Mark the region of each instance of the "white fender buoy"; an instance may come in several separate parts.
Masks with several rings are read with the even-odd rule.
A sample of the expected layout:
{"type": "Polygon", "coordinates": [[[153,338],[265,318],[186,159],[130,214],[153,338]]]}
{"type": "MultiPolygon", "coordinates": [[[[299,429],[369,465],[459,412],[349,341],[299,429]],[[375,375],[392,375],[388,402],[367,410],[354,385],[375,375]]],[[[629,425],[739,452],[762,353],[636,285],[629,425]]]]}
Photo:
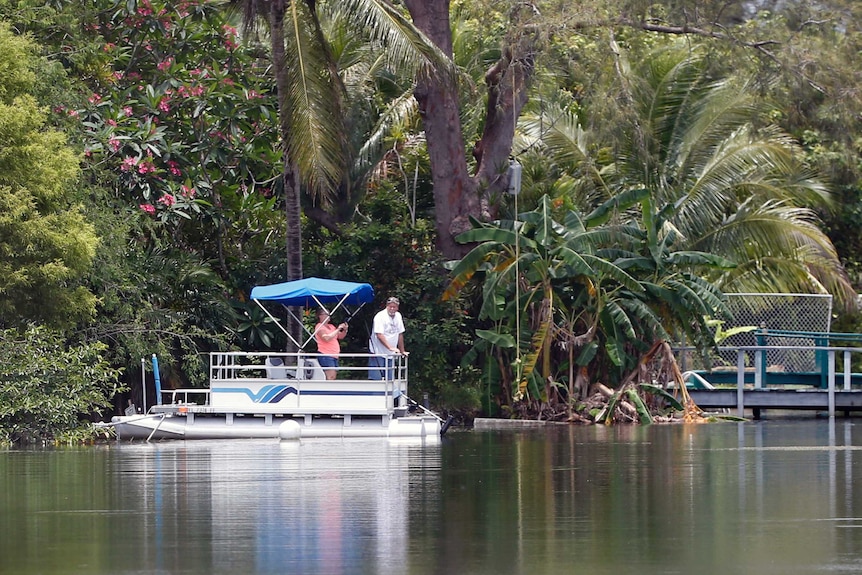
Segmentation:
{"type": "Polygon", "coordinates": [[[279,426],[279,436],[281,440],[290,439],[300,439],[301,435],[301,427],[299,423],[291,418],[282,422],[279,426]]]}

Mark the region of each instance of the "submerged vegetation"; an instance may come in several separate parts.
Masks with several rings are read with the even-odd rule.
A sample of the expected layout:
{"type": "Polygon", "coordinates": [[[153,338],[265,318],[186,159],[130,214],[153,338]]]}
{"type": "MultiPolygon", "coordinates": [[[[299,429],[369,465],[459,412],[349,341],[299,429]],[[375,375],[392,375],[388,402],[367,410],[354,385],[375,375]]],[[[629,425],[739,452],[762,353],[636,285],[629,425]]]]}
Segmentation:
{"type": "MultiPolygon", "coordinates": [[[[756,15],[742,3],[700,3],[691,15],[677,3],[565,2],[404,1],[298,2],[289,15],[280,3],[207,0],[0,1],[0,224],[0,325],[5,365],[0,366],[0,441],[51,441],[76,432],[79,423],[142,401],[143,358],[158,353],[165,387],[203,385],[207,351],[285,346],[285,339],[247,299],[251,286],[304,275],[370,282],[381,300],[397,294],[407,323],[413,388],[464,421],[479,415],[608,422],[703,418],[679,385],[670,347],[683,339],[705,356],[715,346],[715,323],[729,321],[723,294],[750,291],[829,293],[836,299],[845,332],[857,329],[859,174],[859,136],[847,128],[861,111],[857,99],[838,96],[857,92],[859,23],[853,3],[764,2],[756,15]],[[511,173],[521,174],[519,195],[506,194],[511,173]],[[683,396],[673,397],[663,386],[672,381],[683,396]],[[676,13],[698,20],[674,21],[676,13]]],[[[373,306],[355,317],[345,349],[363,350],[373,306]]]]}

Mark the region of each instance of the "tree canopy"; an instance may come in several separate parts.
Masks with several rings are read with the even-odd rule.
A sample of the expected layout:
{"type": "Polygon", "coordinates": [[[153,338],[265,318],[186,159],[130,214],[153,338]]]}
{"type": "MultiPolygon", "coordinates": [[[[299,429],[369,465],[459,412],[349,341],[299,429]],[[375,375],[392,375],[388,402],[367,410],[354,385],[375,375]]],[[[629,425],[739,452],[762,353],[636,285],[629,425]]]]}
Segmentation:
{"type": "Polygon", "coordinates": [[[0,325],[10,327],[36,322],[57,326],[68,326],[91,317],[95,310],[95,297],[82,282],[94,259],[97,243],[93,225],[87,222],[72,190],[79,173],[78,156],[68,144],[64,133],[49,126],[47,109],[34,95],[39,82],[45,82],[49,79],[37,72],[53,65],[39,57],[37,46],[26,38],[13,34],[7,25],[0,24],[0,165],[0,319],[0,325]]]}
{"type": "Polygon", "coordinates": [[[98,348],[131,384],[142,379],[137,360],[154,352],[161,354],[166,385],[197,385],[205,380],[204,358],[208,350],[286,343],[246,300],[251,285],[311,273],[374,283],[380,294],[397,293],[416,319],[407,334],[421,389],[473,409],[491,379],[500,384],[484,408],[521,400],[571,399],[592,378],[618,382],[646,349],[642,339],[672,338],[681,333],[710,345],[704,314],[721,312],[721,291],[794,290],[832,293],[851,308],[855,298],[860,204],[858,136],[852,128],[859,113],[858,8],[850,1],[703,2],[694,0],[504,3],[473,0],[311,2],[171,0],[1,1],[0,88],[0,327],[49,324],[71,345],[108,344],[98,348]],[[524,168],[520,196],[507,195],[511,164],[524,168]],[[443,260],[461,260],[449,278],[443,260]],[[439,298],[454,276],[450,301],[439,298]],[[245,21],[229,5],[248,7],[245,21]]]}

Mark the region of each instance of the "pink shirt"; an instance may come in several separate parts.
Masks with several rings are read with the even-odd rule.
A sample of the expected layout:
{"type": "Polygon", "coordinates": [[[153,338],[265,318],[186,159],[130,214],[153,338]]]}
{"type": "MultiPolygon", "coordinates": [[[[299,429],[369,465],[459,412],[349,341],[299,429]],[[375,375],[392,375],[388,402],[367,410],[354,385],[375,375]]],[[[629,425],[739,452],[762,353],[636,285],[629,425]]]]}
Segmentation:
{"type": "Polygon", "coordinates": [[[335,357],[339,355],[340,349],[339,340],[337,336],[327,341],[322,336],[324,333],[329,334],[338,330],[337,326],[328,323],[324,324],[318,323],[315,328],[315,338],[319,353],[335,357]]]}

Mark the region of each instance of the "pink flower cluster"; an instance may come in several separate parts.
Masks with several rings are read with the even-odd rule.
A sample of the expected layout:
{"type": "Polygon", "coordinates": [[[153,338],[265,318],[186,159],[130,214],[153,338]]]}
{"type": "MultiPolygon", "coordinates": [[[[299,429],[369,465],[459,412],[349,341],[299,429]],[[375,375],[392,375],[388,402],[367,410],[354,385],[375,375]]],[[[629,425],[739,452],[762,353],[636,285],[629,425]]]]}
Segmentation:
{"type": "Polygon", "coordinates": [[[236,28],[228,25],[224,25],[223,28],[226,36],[225,41],[225,47],[229,50],[233,50],[237,48],[238,44],[236,40],[237,36],[237,32],[236,28]]]}
{"type": "Polygon", "coordinates": [[[201,0],[181,0],[177,5],[176,9],[178,14],[183,17],[187,16],[190,10],[201,3],[201,0]]]}
{"type": "Polygon", "coordinates": [[[145,175],[149,173],[155,173],[157,170],[153,162],[152,158],[145,158],[139,161],[139,160],[130,156],[124,159],[120,166],[121,171],[128,172],[137,171],[140,175],[145,175]]]}
{"type": "Polygon", "coordinates": [[[154,12],[152,6],[148,0],[141,0],[137,9],[137,14],[140,16],[151,16],[154,12]]]}
{"type": "MultiPolygon", "coordinates": [[[[177,200],[175,196],[169,193],[165,193],[155,202],[168,208],[175,206],[177,200]]],[[[139,209],[149,215],[154,215],[158,209],[151,203],[144,203],[139,205],[139,209]]],[[[184,185],[181,188],[181,195],[188,199],[194,198],[196,194],[195,188],[190,188],[184,185]]]]}
{"type": "Polygon", "coordinates": [[[186,98],[201,96],[205,92],[205,88],[201,85],[189,86],[182,85],[178,87],[177,92],[179,96],[186,98]]]}
{"type": "Polygon", "coordinates": [[[75,110],[62,107],[63,106],[58,106],[54,108],[54,112],[58,114],[65,114],[71,117],[76,118],[79,116],[79,112],[75,110]]]}
{"type": "Polygon", "coordinates": [[[126,157],[123,161],[120,166],[121,171],[126,172],[133,171],[137,163],[137,159],[133,157],[126,157]]]}

